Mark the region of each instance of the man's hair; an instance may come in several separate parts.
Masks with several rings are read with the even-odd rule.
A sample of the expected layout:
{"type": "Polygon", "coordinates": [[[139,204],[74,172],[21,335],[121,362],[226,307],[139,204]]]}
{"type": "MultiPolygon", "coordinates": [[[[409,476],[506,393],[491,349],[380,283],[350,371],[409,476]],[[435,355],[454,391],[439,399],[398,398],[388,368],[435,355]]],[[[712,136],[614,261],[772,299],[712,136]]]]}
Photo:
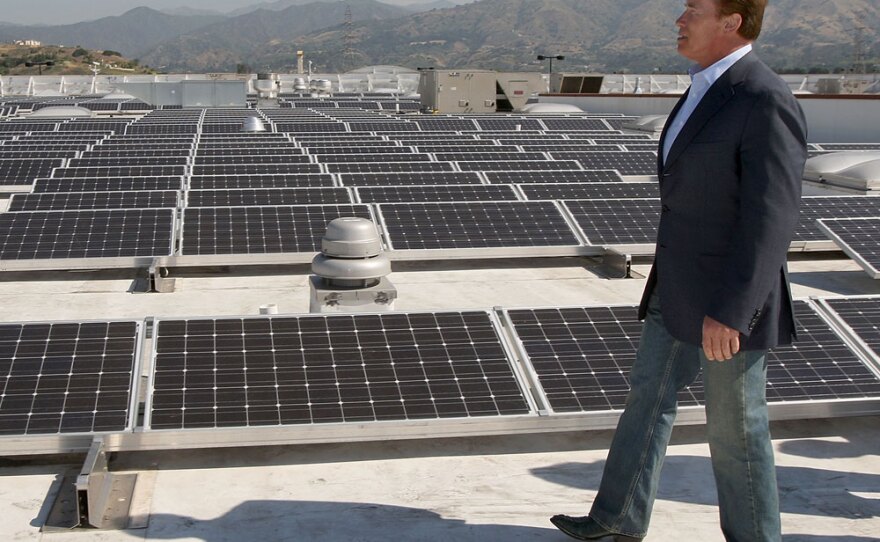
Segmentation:
{"type": "Polygon", "coordinates": [[[719,6],[719,12],[721,16],[731,15],[737,13],[741,15],[742,19],[742,24],[738,31],[741,36],[751,41],[756,40],[761,31],[764,12],[768,0],[716,0],[719,6]]]}

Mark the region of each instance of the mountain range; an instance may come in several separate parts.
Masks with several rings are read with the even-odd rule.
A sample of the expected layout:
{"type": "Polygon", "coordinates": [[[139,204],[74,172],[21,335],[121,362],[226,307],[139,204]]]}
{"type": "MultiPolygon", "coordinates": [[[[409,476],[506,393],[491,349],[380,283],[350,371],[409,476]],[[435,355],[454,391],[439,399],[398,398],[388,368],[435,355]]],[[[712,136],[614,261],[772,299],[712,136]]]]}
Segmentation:
{"type": "MultiPolygon", "coordinates": [[[[324,0],[279,0],[255,5],[241,13],[219,14],[188,9],[171,13],[140,7],[118,16],[69,25],[53,26],[0,25],[0,41],[35,39],[49,43],[115,50],[165,71],[232,71],[244,65],[256,70],[291,71],[297,50],[303,50],[319,72],[333,72],[371,64],[538,71],[546,68],[534,58],[538,54],[566,56],[557,69],[572,71],[682,72],[688,63],[675,54],[675,20],[683,5],[667,0],[455,0],[420,1],[408,0],[324,0]],[[346,9],[352,16],[346,23],[346,9]]],[[[805,69],[816,71],[851,66],[857,52],[874,64],[880,56],[880,7],[877,0],[776,0],[768,5],[763,32],[756,49],[762,58],[778,69],[805,69]]]]}

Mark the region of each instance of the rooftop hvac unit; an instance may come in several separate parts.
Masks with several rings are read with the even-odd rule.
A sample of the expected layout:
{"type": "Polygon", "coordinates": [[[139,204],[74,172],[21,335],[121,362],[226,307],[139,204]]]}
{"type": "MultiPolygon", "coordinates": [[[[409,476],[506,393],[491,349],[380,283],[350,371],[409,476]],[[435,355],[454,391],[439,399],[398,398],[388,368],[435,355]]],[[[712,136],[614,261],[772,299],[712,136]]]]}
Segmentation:
{"type": "Polygon", "coordinates": [[[550,80],[550,93],[559,94],[595,94],[600,93],[603,84],[604,76],[600,75],[580,73],[552,73],[550,80]]]}
{"type": "Polygon", "coordinates": [[[430,68],[420,70],[419,91],[422,109],[439,113],[485,113],[496,112],[496,72],[484,70],[435,70],[430,68]]]}
{"type": "Polygon", "coordinates": [[[527,104],[529,99],[536,96],[545,90],[542,74],[531,72],[520,72],[516,73],[497,73],[497,106],[498,110],[515,111],[521,111],[527,104]]]}

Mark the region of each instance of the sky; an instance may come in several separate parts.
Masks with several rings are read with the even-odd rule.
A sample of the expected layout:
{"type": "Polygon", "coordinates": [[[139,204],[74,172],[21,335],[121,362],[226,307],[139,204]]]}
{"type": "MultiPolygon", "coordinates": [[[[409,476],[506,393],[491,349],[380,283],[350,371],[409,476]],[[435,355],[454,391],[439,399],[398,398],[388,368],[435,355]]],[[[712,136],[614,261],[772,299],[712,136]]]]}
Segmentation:
{"type": "MultiPolygon", "coordinates": [[[[0,22],[23,24],[47,24],[52,25],[67,24],[109,16],[119,15],[138,6],[145,6],[159,10],[185,7],[225,12],[255,4],[272,2],[274,0],[213,0],[209,2],[202,0],[88,0],[84,2],[69,0],[0,0],[0,22]]],[[[431,0],[408,0],[387,3],[417,3],[426,2],[431,0]]]]}

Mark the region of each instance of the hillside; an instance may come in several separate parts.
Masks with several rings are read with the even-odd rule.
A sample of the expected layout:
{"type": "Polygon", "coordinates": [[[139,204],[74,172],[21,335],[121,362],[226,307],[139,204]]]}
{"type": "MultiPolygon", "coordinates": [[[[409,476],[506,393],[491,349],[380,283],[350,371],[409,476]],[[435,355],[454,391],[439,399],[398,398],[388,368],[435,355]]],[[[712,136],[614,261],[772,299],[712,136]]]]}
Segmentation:
{"type": "Polygon", "coordinates": [[[85,49],[78,47],[64,47],[54,46],[34,47],[0,44],[0,75],[75,75],[93,75],[92,64],[96,62],[102,75],[115,75],[153,73],[150,68],[139,65],[138,61],[128,59],[111,50],[99,51],[85,49]],[[52,66],[36,64],[45,62],[53,62],[52,66]],[[29,62],[35,64],[28,67],[29,62]]]}
{"type": "Polygon", "coordinates": [[[122,15],[68,25],[48,26],[0,26],[0,42],[8,42],[31,39],[53,45],[75,45],[98,50],[112,49],[133,58],[137,57],[143,52],[179,35],[191,33],[197,29],[226,18],[218,15],[169,15],[143,6],[131,10],[122,15]]]}
{"type": "MultiPolygon", "coordinates": [[[[665,0],[483,0],[477,3],[413,15],[398,21],[354,25],[355,47],[365,64],[397,64],[410,66],[465,67],[522,70],[543,68],[534,58],[537,53],[567,55],[558,69],[577,71],[588,69],[602,71],[681,72],[688,64],[675,53],[675,20],[682,6],[665,0]]],[[[777,69],[809,69],[819,71],[850,65],[853,57],[855,31],[861,27],[867,56],[874,59],[879,57],[880,8],[875,0],[777,0],[768,7],[764,31],[756,47],[763,58],[777,69]]],[[[330,31],[313,33],[296,40],[296,46],[305,50],[320,64],[337,67],[344,30],[337,28],[330,31]]]]}
{"type": "MultiPolygon", "coordinates": [[[[295,48],[289,47],[296,37],[321,29],[342,25],[345,19],[346,6],[350,7],[353,22],[376,21],[396,18],[406,15],[411,11],[370,0],[349,1],[321,2],[304,5],[294,5],[279,11],[262,9],[217,23],[164,43],[148,53],[141,56],[142,61],[151,65],[166,66],[168,71],[234,71],[238,65],[246,65],[251,72],[268,68],[278,71],[290,71],[295,63],[295,48]]],[[[341,35],[338,47],[342,47],[344,39],[341,35]]]]}

